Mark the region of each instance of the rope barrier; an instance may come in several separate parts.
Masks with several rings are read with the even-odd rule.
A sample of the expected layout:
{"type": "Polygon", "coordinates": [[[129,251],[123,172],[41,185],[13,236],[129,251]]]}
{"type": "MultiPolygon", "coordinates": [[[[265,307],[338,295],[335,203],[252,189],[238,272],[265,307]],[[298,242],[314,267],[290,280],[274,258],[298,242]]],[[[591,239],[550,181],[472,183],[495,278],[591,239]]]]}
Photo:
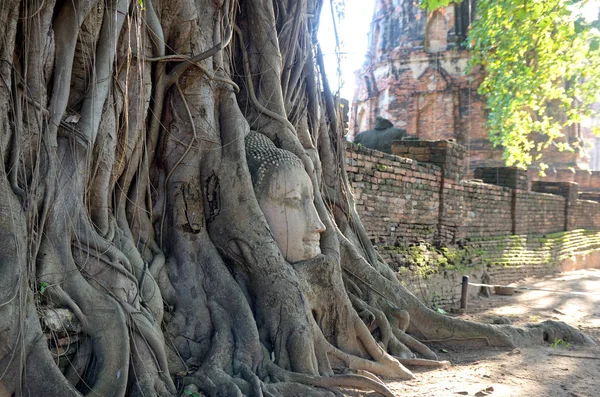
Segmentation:
{"type": "Polygon", "coordinates": [[[576,291],[571,291],[548,289],[543,288],[523,287],[519,287],[507,285],[484,284],[478,283],[473,283],[469,282],[468,285],[476,287],[487,287],[494,288],[498,287],[505,288],[512,288],[516,290],[536,291],[553,292],[557,293],[578,295],[593,296],[600,296],[600,293],[596,293],[576,291]]]}

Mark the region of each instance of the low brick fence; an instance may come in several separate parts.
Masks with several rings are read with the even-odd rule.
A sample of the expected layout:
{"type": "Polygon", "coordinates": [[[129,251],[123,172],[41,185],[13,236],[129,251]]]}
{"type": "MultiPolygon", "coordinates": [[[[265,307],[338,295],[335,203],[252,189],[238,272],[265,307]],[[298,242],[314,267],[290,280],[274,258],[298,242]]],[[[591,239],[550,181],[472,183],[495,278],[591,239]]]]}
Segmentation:
{"type": "Polygon", "coordinates": [[[453,244],[470,239],[488,236],[540,234],[581,229],[600,229],[600,201],[579,200],[578,184],[574,182],[552,182],[538,181],[530,183],[525,172],[514,168],[504,167],[475,170],[474,175],[482,178],[477,180],[465,180],[462,175],[464,152],[463,147],[450,141],[407,141],[394,141],[393,150],[397,155],[386,154],[349,143],[346,148],[347,171],[356,200],[357,210],[374,244],[380,246],[391,246],[420,241],[433,241],[440,244],[453,244]]]}
{"type": "Polygon", "coordinates": [[[464,205],[462,209],[463,229],[465,236],[476,237],[480,237],[512,234],[513,229],[512,208],[513,199],[511,189],[505,187],[486,184],[480,182],[468,181],[463,181],[464,205]]]}
{"type": "Polygon", "coordinates": [[[388,244],[393,241],[404,240],[408,241],[431,240],[436,236],[439,217],[439,196],[442,178],[440,167],[430,164],[418,162],[353,145],[348,147],[346,168],[353,188],[356,204],[362,221],[375,244],[388,244]]]}
{"type": "MultiPolygon", "coordinates": [[[[414,294],[430,305],[449,307],[459,307],[461,292],[461,280],[463,275],[468,275],[471,282],[480,283],[485,280],[495,285],[508,285],[528,277],[549,275],[556,272],[588,268],[596,268],[600,266],[600,231],[575,230],[546,235],[509,236],[475,239],[446,257],[441,253],[445,250],[435,250],[435,254],[429,256],[432,268],[425,272],[416,266],[403,267],[399,269],[398,276],[401,282],[414,294]],[[453,256],[458,257],[459,261],[452,262],[453,256]],[[443,259],[449,259],[446,263],[443,259]],[[483,279],[484,274],[488,277],[483,279]]],[[[470,286],[469,294],[472,298],[479,293],[480,288],[470,286]]]]}

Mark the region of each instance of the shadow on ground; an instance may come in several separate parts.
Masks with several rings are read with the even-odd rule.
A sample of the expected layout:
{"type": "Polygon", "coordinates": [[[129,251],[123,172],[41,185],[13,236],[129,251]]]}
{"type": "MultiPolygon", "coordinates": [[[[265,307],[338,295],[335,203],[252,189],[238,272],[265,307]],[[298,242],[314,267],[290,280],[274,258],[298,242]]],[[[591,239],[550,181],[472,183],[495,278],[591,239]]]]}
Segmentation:
{"type": "MultiPolygon", "coordinates": [[[[583,347],[553,341],[554,343],[518,349],[500,349],[483,346],[476,348],[453,345],[434,345],[441,359],[452,361],[452,367],[433,370],[414,369],[416,379],[404,382],[388,382],[388,386],[399,396],[407,397],[483,396],[508,397],[524,396],[573,397],[600,397],[600,347],[583,347]]],[[[587,294],[578,294],[531,290],[523,291],[512,296],[493,296],[489,298],[480,297],[469,301],[469,312],[461,318],[490,323],[499,317],[510,320],[514,325],[522,325],[551,319],[565,322],[587,333],[600,345],[600,270],[586,269],[551,276],[523,280],[517,286],[541,289],[582,292],[587,294]]],[[[345,395],[355,397],[375,397],[379,394],[352,392],[348,391],[345,395]]]]}

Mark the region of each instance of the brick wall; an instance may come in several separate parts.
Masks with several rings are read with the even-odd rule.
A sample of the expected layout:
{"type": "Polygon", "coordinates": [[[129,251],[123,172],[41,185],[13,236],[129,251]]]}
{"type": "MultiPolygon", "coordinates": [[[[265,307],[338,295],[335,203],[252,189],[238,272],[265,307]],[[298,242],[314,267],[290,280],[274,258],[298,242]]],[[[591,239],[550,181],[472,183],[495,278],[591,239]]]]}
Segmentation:
{"type": "Polygon", "coordinates": [[[600,192],[583,192],[579,193],[579,199],[582,200],[588,200],[593,201],[600,202],[600,192]]]}
{"type": "Polygon", "coordinates": [[[439,167],[442,176],[439,194],[438,219],[436,241],[455,242],[464,238],[461,230],[463,198],[462,176],[464,172],[463,167],[465,148],[453,141],[443,140],[434,141],[407,139],[409,140],[394,141],[392,145],[392,152],[396,155],[431,164],[439,167]]]}
{"type": "Polygon", "coordinates": [[[462,179],[462,164],[464,153],[463,147],[451,141],[394,141],[393,151],[401,153],[403,157],[386,154],[348,143],[346,148],[347,170],[354,193],[358,212],[373,243],[378,246],[392,246],[410,242],[426,241],[447,244],[488,236],[546,234],[579,228],[600,229],[600,203],[578,199],[577,183],[539,182],[529,183],[525,174],[511,170],[495,170],[494,175],[506,175],[495,182],[518,189],[462,179]],[[530,184],[535,191],[522,189],[530,184]]]}
{"type": "MultiPolygon", "coordinates": [[[[460,300],[462,275],[468,275],[471,282],[480,283],[484,274],[488,276],[491,284],[502,285],[510,284],[531,276],[544,276],[554,272],[586,268],[597,268],[600,261],[600,231],[591,231],[576,230],[548,235],[509,236],[475,239],[467,243],[463,251],[470,254],[459,269],[441,266],[434,272],[424,277],[422,271],[403,268],[400,272],[400,278],[408,289],[428,304],[458,307],[460,300]]],[[[480,288],[470,287],[468,294],[472,297],[478,294],[480,288]]]]}
{"type": "Polygon", "coordinates": [[[463,227],[465,235],[471,237],[480,237],[512,234],[512,192],[509,188],[482,183],[474,181],[463,181],[464,190],[463,227]]]}
{"type": "Polygon", "coordinates": [[[575,182],[578,183],[580,191],[591,192],[600,192],[600,171],[594,171],[578,169],[574,168],[556,169],[545,170],[545,176],[539,176],[539,170],[534,168],[528,171],[528,174],[531,181],[575,182]]]}
{"type": "Polygon", "coordinates": [[[413,160],[394,156],[355,145],[348,144],[346,155],[347,172],[354,194],[358,212],[374,244],[392,245],[398,242],[429,240],[434,239],[437,229],[439,208],[439,197],[441,174],[440,168],[429,164],[420,164],[413,160]]]}
{"type": "Polygon", "coordinates": [[[566,202],[565,198],[557,195],[520,190],[514,190],[514,207],[513,234],[522,235],[534,233],[550,233],[565,230],[565,208],[566,202]]]}
{"type": "Polygon", "coordinates": [[[475,179],[479,179],[486,183],[516,189],[526,190],[529,188],[527,175],[526,171],[518,169],[514,167],[479,167],[474,169],[473,175],[475,179]]]}
{"type": "Polygon", "coordinates": [[[579,194],[578,191],[578,184],[573,182],[557,182],[535,181],[531,183],[531,190],[536,192],[549,193],[553,195],[561,196],[565,198],[564,217],[564,230],[572,230],[576,228],[576,220],[574,215],[579,194]]]}
{"type": "MultiPolygon", "coordinates": [[[[493,169],[494,173],[480,171],[479,177],[497,184],[484,183],[480,180],[464,180],[460,171],[463,153],[459,145],[446,141],[403,141],[393,143],[393,150],[402,152],[402,158],[350,144],[346,147],[347,170],[355,197],[358,212],[371,239],[384,260],[397,271],[400,281],[418,297],[429,304],[457,306],[460,298],[460,281],[463,274],[470,275],[472,282],[480,282],[485,274],[492,284],[505,285],[530,276],[545,275],[554,271],[597,266],[600,261],[600,193],[578,193],[576,183],[538,182],[530,183],[523,173],[514,169],[493,169]]],[[[479,288],[469,288],[469,295],[476,295],[479,288]]]]}
{"type": "Polygon", "coordinates": [[[600,214],[600,202],[588,200],[578,200],[576,204],[574,212],[575,222],[575,228],[580,229],[585,229],[600,230],[600,216],[597,215],[600,214]]]}

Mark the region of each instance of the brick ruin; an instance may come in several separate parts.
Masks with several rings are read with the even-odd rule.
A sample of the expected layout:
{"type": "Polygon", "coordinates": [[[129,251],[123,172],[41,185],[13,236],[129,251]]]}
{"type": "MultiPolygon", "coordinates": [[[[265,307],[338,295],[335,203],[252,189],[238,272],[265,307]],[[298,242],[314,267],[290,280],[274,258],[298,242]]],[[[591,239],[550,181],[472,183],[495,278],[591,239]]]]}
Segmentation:
{"type": "Polygon", "coordinates": [[[597,196],[585,194],[585,200],[579,197],[579,185],[574,182],[554,182],[538,181],[530,182],[526,172],[512,167],[481,167],[473,171],[480,179],[470,180],[464,178],[463,167],[465,148],[458,144],[445,140],[431,141],[415,140],[393,142],[394,156],[348,143],[346,150],[347,171],[355,194],[357,209],[375,245],[390,246],[418,241],[433,241],[443,244],[455,244],[466,239],[504,235],[522,235],[559,232],[580,229],[600,230],[600,202],[597,196]]]}
{"type": "MultiPolygon", "coordinates": [[[[461,264],[467,268],[444,271],[425,281],[414,272],[402,275],[409,288],[423,289],[440,298],[439,304],[449,304],[460,295],[460,274],[465,273],[479,279],[485,274],[495,283],[509,283],[531,275],[542,275],[565,266],[573,258],[583,254],[585,266],[600,259],[600,191],[579,193],[579,184],[575,182],[530,181],[526,171],[510,167],[483,167],[473,170],[478,179],[466,179],[464,173],[466,148],[452,141],[404,140],[392,142],[392,155],[349,143],[346,147],[346,168],[354,195],[357,210],[370,238],[383,258],[393,267],[406,270],[407,253],[425,244],[440,247],[449,247],[465,253],[476,253],[461,264]]],[[[429,257],[426,262],[436,262],[429,257]]]]}
{"type": "MultiPolygon", "coordinates": [[[[353,101],[349,126],[349,139],[357,133],[373,128],[377,116],[386,117],[397,127],[406,129],[409,136],[430,140],[453,139],[466,148],[464,171],[469,176],[476,167],[496,167],[504,165],[501,148],[493,148],[489,140],[485,124],[487,118],[485,99],[477,93],[477,89],[484,76],[482,68],[476,68],[466,75],[467,66],[470,55],[463,45],[470,23],[475,18],[476,0],[467,0],[430,13],[418,7],[418,2],[411,0],[377,0],[371,25],[368,54],[363,68],[357,72],[357,88],[353,101]]],[[[544,153],[543,161],[550,166],[551,172],[557,172],[567,168],[589,168],[590,161],[576,153],[561,152],[551,148],[544,153]]],[[[572,143],[583,138],[580,126],[572,126],[565,130],[565,140],[572,143]]],[[[530,178],[540,179],[531,172],[530,178]]],[[[555,180],[551,175],[547,180],[555,180]]]]}

